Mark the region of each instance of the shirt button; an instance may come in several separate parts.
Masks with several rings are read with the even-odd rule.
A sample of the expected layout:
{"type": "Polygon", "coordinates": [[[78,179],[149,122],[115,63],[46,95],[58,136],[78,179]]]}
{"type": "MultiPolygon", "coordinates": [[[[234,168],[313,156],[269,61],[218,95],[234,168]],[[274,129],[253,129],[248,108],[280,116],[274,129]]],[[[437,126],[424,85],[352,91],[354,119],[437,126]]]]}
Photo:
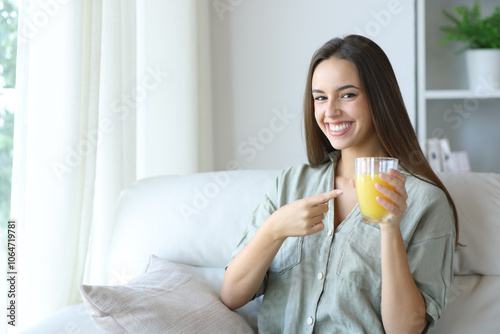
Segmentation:
{"type": "Polygon", "coordinates": [[[319,272],[317,276],[318,280],[322,280],[324,276],[322,272],[319,272]]]}
{"type": "Polygon", "coordinates": [[[309,318],[308,316],[307,323],[307,324],[312,325],[314,322],[314,320],[312,316],[310,316],[309,318]]]}
{"type": "Polygon", "coordinates": [[[327,234],[329,238],[330,237],[333,235],[333,230],[328,230],[327,234]]]}

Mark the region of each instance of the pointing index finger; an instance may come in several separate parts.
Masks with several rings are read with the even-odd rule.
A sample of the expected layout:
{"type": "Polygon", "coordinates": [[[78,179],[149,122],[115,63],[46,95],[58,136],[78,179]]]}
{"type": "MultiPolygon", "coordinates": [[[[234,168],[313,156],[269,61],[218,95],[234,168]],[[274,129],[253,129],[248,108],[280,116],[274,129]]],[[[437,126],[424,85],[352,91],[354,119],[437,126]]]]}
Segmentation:
{"type": "Polygon", "coordinates": [[[339,196],[343,194],[343,191],[339,189],[337,189],[317,195],[310,198],[312,199],[314,204],[322,204],[326,203],[330,200],[339,196]]]}

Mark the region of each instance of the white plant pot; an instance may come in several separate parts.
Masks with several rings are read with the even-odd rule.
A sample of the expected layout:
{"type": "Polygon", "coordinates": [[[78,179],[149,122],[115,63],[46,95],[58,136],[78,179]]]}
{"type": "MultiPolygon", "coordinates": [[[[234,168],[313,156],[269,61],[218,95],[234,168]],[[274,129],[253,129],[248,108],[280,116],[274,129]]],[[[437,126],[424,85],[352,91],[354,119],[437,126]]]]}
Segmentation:
{"type": "Polygon", "coordinates": [[[469,89],[479,92],[491,92],[495,90],[500,90],[500,49],[474,49],[470,50],[466,50],[465,57],[466,55],[466,62],[469,86],[469,89]]]}

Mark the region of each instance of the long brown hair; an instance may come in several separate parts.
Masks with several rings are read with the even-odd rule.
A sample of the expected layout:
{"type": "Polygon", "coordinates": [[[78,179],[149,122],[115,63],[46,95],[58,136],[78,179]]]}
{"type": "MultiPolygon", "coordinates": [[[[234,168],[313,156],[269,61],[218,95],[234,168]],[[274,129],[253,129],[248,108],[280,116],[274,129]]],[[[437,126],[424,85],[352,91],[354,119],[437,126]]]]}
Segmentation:
{"type": "Polygon", "coordinates": [[[458,240],[459,235],[458,218],[456,207],[448,191],[441,181],[431,168],[422,151],[409,117],[392,67],[389,60],[384,52],[378,45],[368,38],[357,35],[349,35],[342,39],[338,38],[331,39],[315,52],[311,60],[306,84],[304,102],[304,117],[305,137],[308,159],[311,166],[315,167],[325,161],[326,155],[335,150],[317,124],[314,114],[314,101],[312,95],[312,76],[318,64],[332,57],[351,61],[356,66],[361,83],[367,97],[372,116],[372,121],[378,137],[383,148],[387,152],[388,156],[397,158],[402,168],[415,177],[440,188],[446,194],[454,215],[456,234],[455,246],[459,245],[458,240]]]}

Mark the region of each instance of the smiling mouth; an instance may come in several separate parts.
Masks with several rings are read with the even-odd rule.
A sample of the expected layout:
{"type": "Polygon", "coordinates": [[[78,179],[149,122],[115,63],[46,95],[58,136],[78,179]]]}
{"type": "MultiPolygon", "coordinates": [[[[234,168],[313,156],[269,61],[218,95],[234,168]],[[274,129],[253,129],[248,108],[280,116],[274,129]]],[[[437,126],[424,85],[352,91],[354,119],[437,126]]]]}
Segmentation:
{"type": "Polygon", "coordinates": [[[331,135],[341,135],[347,132],[354,122],[346,122],[344,123],[337,124],[333,124],[331,123],[327,124],[327,127],[331,135]]]}

